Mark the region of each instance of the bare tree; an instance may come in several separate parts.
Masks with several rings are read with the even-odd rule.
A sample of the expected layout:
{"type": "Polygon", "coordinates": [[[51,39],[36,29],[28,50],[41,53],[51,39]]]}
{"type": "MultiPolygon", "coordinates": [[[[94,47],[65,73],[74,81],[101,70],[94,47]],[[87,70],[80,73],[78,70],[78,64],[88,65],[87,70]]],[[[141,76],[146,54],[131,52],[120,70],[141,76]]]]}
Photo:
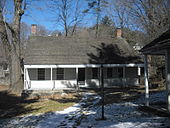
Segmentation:
{"type": "Polygon", "coordinates": [[[75,33],[77,25],[82,21],[84,15],[81,10],[80,0],[52,0],[52,3],[50,3],[49,7],[54,14],[55,19],[55,23],[56,21],[58,25],[59,24],[63,27],[65,34],[65,36],[68,36],[69,32],[72,33],[69,35],[73,35],[75,33]]]}
{"type": "MultiPolygon", "coordinates": [[[[149,42],[165,31],[170,28],[170,1],[168,0],[125,0],[121,1],[123,6],[125,7],[128,14],[129,20],[132,23],[138,28],[142,31],[146,33],[149,38],[148,37],[147,42],[149,42]]],[[[153,57],[150,56],[148,61],[150,62],[148,63],[155,63],[151,65],[150,64],[149,68],[151,72],[151,76],[156,74],[156,69],[155,65],[158,65],[159,62],[162,62],[162,59],[158,57],[153,57]]]]}
{"type": "Polygon", "coordinates": [[[84,14],[83,14],[81,9],[80,11],[80,0],[76,0],[75,4],[75,8],[74,17],[72,21],[73,23],[72,27],[73,25],[72,29],[71,34],[72,35],[76,34],[76,30],[79,23],[83,20],[84,14]]]}
{"type": "Polygon", "coordinates": [[[115,22],[117,26],[117,27],[122,28],[128,27],[129,26],[128,15],[128,11],[127,13],[126,9],[124,5],[121,4],[123,4],[123,0],[118,0],[120,1],[114,0],[110,0],[109,4],[108,5],[107,12],[110,17],[110,19],[111,17],[114,22],[115,20],[115,22]]]}
{"type": "Polygon", "coordinates": [[[30,26],[27,24],[23,22],[21,24],[21,28],[20,32],[21,30],[20,35],[20,39],[22,44],[27,40],[31,32],[30,30],[30,26]]]}
{"type": "Polygon", "coordinates": [[[10,70],[10,91],[16,93],[20,94],[23,88],[22,70],[21,60],[22,60],[21,54],[20,41],[20,28],[21,18],[24,13],[25,7],[26,9],[26,5],[25,1],[21,0],[15,0],[13,1],[14,5],[14,14],[13,21],[11,26],[5,21],[3,11],[4,4],[0,3],[1,4],[0,9],[0,40],[3,44],[7,54],[8,52],[8,58],[10,70]],[[11,35],[12,38],[10,39],[8,35],[8,30],[10,31],[11,35]]]}
{"type": "Polygon", "coordinates": [[[104,8],[107,7],[108,2],[106,1],[108,0],[87,0],[88,2],[88,9],[84,10],[84,13],[89,13],[93,14],[96,18],[96,22],[95,27],[96,30],[95,35],[96,39],[98,36],[99,26],[99,22],[101,19],[101,12],[104,11],[104,8]]]}
{"type": "Polygon", "coordinates": [[[46,29],[43,25],[37,25],[37,35],[42,36],[46,36],[50,34],[50,31],[46,29]]]}
{"type": "Polygon", "coordinates": [[[128,22],[131,22],[138,27],[144,31],[147,32],[148,35],[153,36],[154,36],[161,33],[167,29],[165,28],[169,28],[170,24],[170,4],[169,0],[124,0],[120,2],[122,2],[122,6],[124,6],[127,13],[126,15],[128,15],[130,20],[132,20],[128,22]]]}

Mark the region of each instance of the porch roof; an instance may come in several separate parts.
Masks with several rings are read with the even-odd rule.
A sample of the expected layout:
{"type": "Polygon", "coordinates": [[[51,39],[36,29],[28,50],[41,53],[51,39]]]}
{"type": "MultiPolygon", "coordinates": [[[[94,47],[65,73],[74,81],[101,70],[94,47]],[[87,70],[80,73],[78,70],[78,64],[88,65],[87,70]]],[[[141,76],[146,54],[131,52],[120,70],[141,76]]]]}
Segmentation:
{"type": "MultiPolygon", "coordinates": [[[[101,67],[101,64],[83,64],[81,65],[24,65],[24,68],[89,68],[87,67],[92,68],[97,68],[101,67]]],[[[144,67],[144,64],[136,64],[130,63],[132,64],[103,64],[103,67],[144,67]]]]}
{"type": "Polygon", "coordinates": [[[51,36],[47,37],[37,36],[31,36],[27,44],[26,53],[25,52],[24,63],[27,64],[35,64],[39,65],[46,64],[51,64],[55,65],[64,64],[98,64],[103,63],[108,64],[114,64],[125,63],[123,64],[132,63],[137,63],[141,62],[140,58],[139,57],[130,46],[126,41],[125,39],[121,38],[86,38],[64,37],[57,37],[51,36]],[[101,63],[101,61],[102,56],[103,60],[101,63]],[[102,55],[101,53],[103,53],[103,56],[102,55]]]}
{"type": "Polygon", "coordinates": [[[161,55],[165,55],[165,49],[166,49],[170,48],[170,29],[164,33],[157,38],[155,39],[151,42],[142,48],[140,51],[145,54],[161,55]]]}

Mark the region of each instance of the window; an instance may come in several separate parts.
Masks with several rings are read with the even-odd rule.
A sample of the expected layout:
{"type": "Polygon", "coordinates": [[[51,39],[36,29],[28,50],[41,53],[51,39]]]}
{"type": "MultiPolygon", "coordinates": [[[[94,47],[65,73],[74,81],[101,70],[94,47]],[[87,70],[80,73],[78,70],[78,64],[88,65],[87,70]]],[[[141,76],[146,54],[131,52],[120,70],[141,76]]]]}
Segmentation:
{"type": "Polygon", "coordinates": [[[118,74],[119,78],[123,78],[123,68],[118,68],[118,74]]]}
{"type": "Polygon", "coordinates": [[[94,79],[98,79],[98,68],[92,68],[92,78],[94,79]]]}
{"type": "Polygon", "coordinates": [[[45,69],[43,68],[39,69],[38,70],[38,80],[45,80],[45,69]]]}
{"type": "Polygon", "coordinates": [[[56,75],[56,79],[59,80],[63,80],[64,78],[64,69],[62,68],[57,68],[56,75]]]}
{"type": "Polygon", "coordinates": [[[112,78],[113,76],[113,68],[107,68],[107,78],[112,78]]]}

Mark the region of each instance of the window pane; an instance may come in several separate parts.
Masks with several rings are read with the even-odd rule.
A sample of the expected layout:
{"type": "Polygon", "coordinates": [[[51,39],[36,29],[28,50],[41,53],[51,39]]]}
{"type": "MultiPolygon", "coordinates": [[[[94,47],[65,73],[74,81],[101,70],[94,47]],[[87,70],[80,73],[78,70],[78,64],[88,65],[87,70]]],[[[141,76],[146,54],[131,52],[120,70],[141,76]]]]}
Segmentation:
{"type": "Polygon", "coordinates": [[[57,80],[63,80],[64,78],[64,69],[62,68],[57,68],[56,77],[57,80]]]}
{"type": "Polygon", "coordinates": [[[113,77],[113,73],[112,75],[113,72],[113,69],[111,68],[107,68],[107,78],[112,78],[113,77]]]}
{"type": "Polygon", "coordinates": [[[64,69],[62,68],[57,68],[57,74],[64,74],[64,69]]]}
{"type": "Polygon", "coordinates": [[[57,75],[57,80],[63,80],[64,79],[63,75],[57,75]]]}
{"type": "Polygon", "coordinates": [[[45,69],[43,67],[42,69],[38,69],[38,80],[45,80],[45,69]]]}
{"type": "Polygon", "coordinates": [[[93,68],[92,71],[92,77],[93,79],[97,79],[98,77],[98,68],[93,68]]]}

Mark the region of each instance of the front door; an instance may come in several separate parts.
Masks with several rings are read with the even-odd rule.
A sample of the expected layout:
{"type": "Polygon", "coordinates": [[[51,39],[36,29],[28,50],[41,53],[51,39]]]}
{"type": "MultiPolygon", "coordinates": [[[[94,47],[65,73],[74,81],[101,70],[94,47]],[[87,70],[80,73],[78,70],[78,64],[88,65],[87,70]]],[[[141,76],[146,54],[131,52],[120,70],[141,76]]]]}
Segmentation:
{"type": "Polygon", "coordinates": [[[78,85],[85,85],[85,68],[79,68],[78,71],[78,85]]]}

